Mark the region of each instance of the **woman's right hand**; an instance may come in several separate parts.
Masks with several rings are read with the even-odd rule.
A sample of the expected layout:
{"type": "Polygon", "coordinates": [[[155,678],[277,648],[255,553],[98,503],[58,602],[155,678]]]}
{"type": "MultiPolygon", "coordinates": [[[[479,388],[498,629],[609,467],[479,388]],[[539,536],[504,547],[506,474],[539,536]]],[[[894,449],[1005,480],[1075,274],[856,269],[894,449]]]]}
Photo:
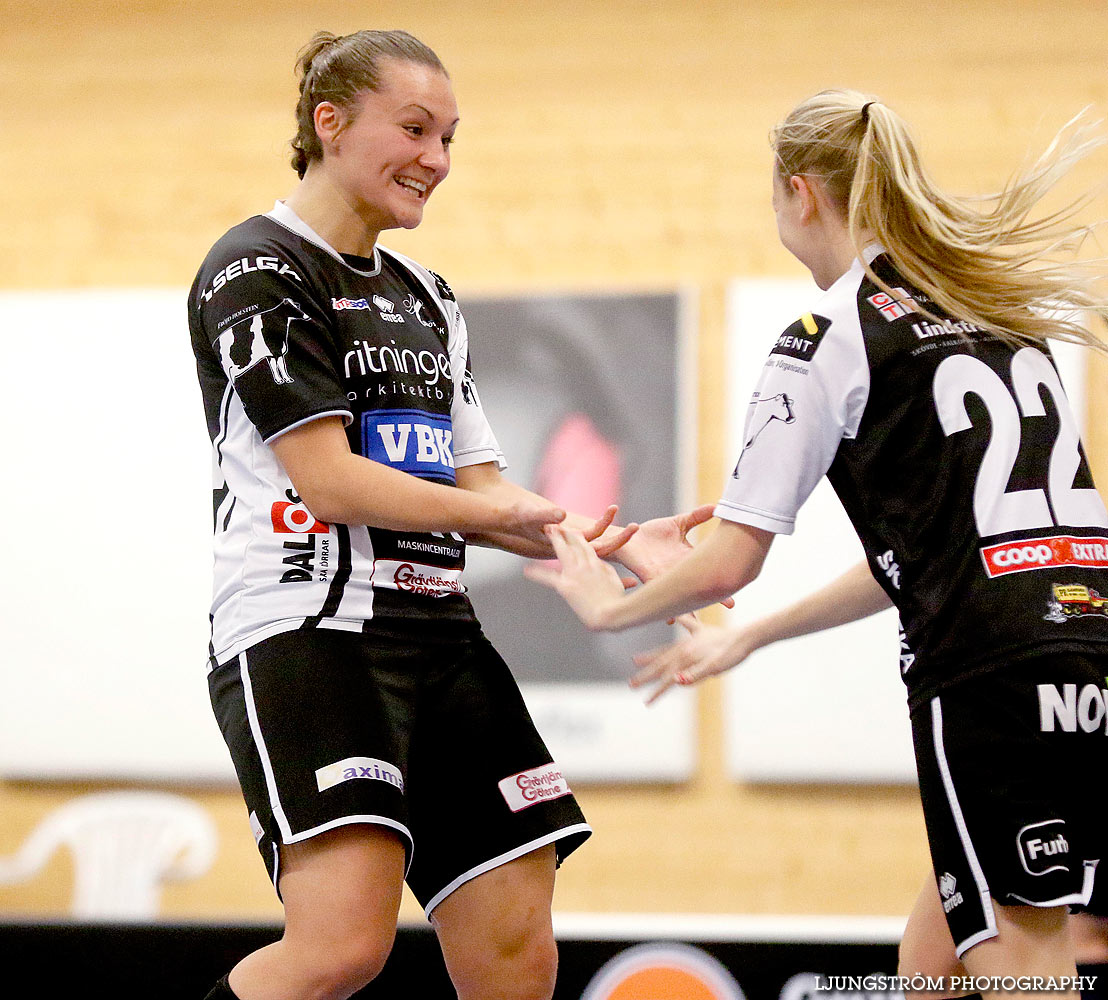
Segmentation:
{"type": "Polygon", "coordinates": [[[505,508],[502,531],[545,549],[549,549],[550,541],[545,529],[547,525],[558,524],[565,520],[567,514],[565,510],[537,495],[522,490],[515,493],[511,501],[505,508]]]}
{"type": "Polygon", "coordinates": [[[730,628],[702,623],[691,615],[683,615],[677,620],[690,634],[670,644],[635,656],[634,661],[639,670],[630,678],[630,687],[637,688],[655,685],[646,700],[649,705],[676,684],[684,686],[695,684],[707,677],[722,673],[741,663],[762,645],[749,628],[730,628]]]}

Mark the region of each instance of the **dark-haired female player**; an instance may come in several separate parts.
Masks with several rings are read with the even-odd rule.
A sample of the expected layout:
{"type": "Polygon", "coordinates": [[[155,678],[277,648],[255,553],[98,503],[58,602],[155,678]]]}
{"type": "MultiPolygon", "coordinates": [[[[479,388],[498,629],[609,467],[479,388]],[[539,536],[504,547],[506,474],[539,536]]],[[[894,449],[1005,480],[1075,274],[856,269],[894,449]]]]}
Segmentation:
{"type": "MultiPolygon", "coordinates": [[[[448,173],[458,112],[448,76],[433,51],[405,32],[364,31],[342,37],[319,33],[303,52],[293,163],[302,181],[287,200],[233,228],[212,247],[189,294],[190,325],[215,459],[215,580],[209,684],[214,709],[240,779],[255,837],[285,909],[282,939],[244,958],[210,996],[270,1000],[347,997],[376,976],[391,949],[404,878],[434,924],[459,997],[547,1000],[557,969],[550,908],[556,865],[591,833],[564,778],[535,730],[507,668],[480,631],[460,579],[467,539],[536,558],[553,554],[543,527],[568,517],[554,505],[501,478],[502,457],[469,372],[466,327],[454,295],[439,276],[377,244],[382,230],[418,226],[428,199],[448,173]]],[[[685,552],[684,531],[711,514],[707,510],[651,523],[619,555],[642,578],[685,552]]],[[[614,507],[598,523],[569,515],[608,556],[634,532],[610,527],[614,507]]]]}

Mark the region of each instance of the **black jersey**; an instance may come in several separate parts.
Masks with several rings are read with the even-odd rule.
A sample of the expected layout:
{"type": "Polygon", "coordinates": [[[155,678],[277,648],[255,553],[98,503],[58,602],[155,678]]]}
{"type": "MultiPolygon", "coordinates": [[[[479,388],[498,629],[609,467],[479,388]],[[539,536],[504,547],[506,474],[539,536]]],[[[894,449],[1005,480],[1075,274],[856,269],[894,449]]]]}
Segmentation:
{"type": "Polygon", "coordinates": [[[200,268],[189,297],[190,329],[214,456],[215,585],[213,603],[213,658],[220,663],[267,636],[298,627],[322,627],[361,631],[428,617],[473,621],[461,579],[466,544],[459,535],[414,533],[321,522],[308,511],[268,445],[283,433],[327,414],[343,418],[352,452],[431,481],[453,486],[456,466],[504,461],[479,402],[469,367],[466,327],[454,296],[442,279],[401,255],[378,248],[372,258],[344,258],[280,202],[268,215],[250,218],[219,239],[200,268]]]}
{"type": "Polygon", "coordinates": [[[900,612],[902,631],[901,666],[913,706],[953,681],[1018,653],[1054,643],[1108,654],[1108,515],[1093,485],[1073,417],[1051,357],[1040,347],[1014,348],[977,327],[947,316],[901,278],[876,247],[868,251],[876,272],[897,293],[892,297],[871,282],[858,260],[818,301],[814,309],[782,333],[770,355],[748,410],[743,450],[716,515],[781,533],[791,532],[797,510],[826,473],[861,539],[872,570],[900,612]],[[938,321],[923,316],[921,303],[938,321]]]}

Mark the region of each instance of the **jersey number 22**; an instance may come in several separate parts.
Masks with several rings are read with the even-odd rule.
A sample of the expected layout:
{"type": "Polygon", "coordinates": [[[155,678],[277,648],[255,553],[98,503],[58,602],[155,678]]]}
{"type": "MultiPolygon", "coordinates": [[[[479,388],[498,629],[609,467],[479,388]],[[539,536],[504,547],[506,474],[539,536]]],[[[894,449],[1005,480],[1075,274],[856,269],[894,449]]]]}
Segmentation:
{"type": "Polygon", "coordinates": [[[1057,372],[1047,357],[1034,347],[1024,347],[1013,356],[1011,373],[1014,397],[995,370],[974,356],[961,354],[948,357],[938,365],[932,386],[939,422],[947,437],[972,426],[964,401],[969,392],[979,397],[989,414],[991,431],[974,486],[973,509],[980,537],[1047,527],[1057,524],[1079,527],[1108,525],[1108,513],[1096,489],[1074,489],[1073,482],[1081,460],[1078,431],[1057,372]],[[1059,418],[1059,428],[1050,455],[1046,489],[1005,490],[1017,458],[1021,437],[1021,418],[1046,415],[1038,387],[1043,386],[1049,391],[1059,418]]]}

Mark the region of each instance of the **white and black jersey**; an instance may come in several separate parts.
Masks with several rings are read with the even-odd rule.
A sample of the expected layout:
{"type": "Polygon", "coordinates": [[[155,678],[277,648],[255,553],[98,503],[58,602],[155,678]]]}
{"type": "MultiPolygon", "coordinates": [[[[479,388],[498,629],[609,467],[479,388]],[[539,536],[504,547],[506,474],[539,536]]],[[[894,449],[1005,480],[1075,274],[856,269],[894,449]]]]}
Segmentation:
{"type": "Polygon", "coordinates": [[[207,255],[189,294],[190,329],[214,456],[215,581],[212,612],[212,661],[222,662],[264,638],[290,629],[320,627],[365,631],[426,619],[473,621],[473,612],[461,582],[466,545],[459,535],[398,532],[363,526],[321,523],[306,508],[268,445],[282,434],[327,414],[342,417],[353,452],[432,482],[454,485],[456,467],[488,462],[503,466],[502,454],[482,410],[470,372],[466,326],[451,290],[441,278],[401,255],[378,247],[372,259],[341,256],[282,203],[266,215],[253,217],[226,233],[207,255]]]}
{"type": "Polygon", "coordinates": [[[873,573],[899,609],[903,630],[901,665],[913,707],[952,681],[997,664],[1003,658],[1047,645],[1108,654],[1108,513],[1093,484],[1071,412],[1051,357],[1040,347],[1013,348],[980,328],[948,316],[897,274],[876,246],[866,252],[877,274],[896,292],[891,297],[868,278],[859,260],[778,340],[768,359],[748,411],[743,450],[715,514],[781,534],[791,532],[798,509],[826,473],[862,541],[873,573]]]}

